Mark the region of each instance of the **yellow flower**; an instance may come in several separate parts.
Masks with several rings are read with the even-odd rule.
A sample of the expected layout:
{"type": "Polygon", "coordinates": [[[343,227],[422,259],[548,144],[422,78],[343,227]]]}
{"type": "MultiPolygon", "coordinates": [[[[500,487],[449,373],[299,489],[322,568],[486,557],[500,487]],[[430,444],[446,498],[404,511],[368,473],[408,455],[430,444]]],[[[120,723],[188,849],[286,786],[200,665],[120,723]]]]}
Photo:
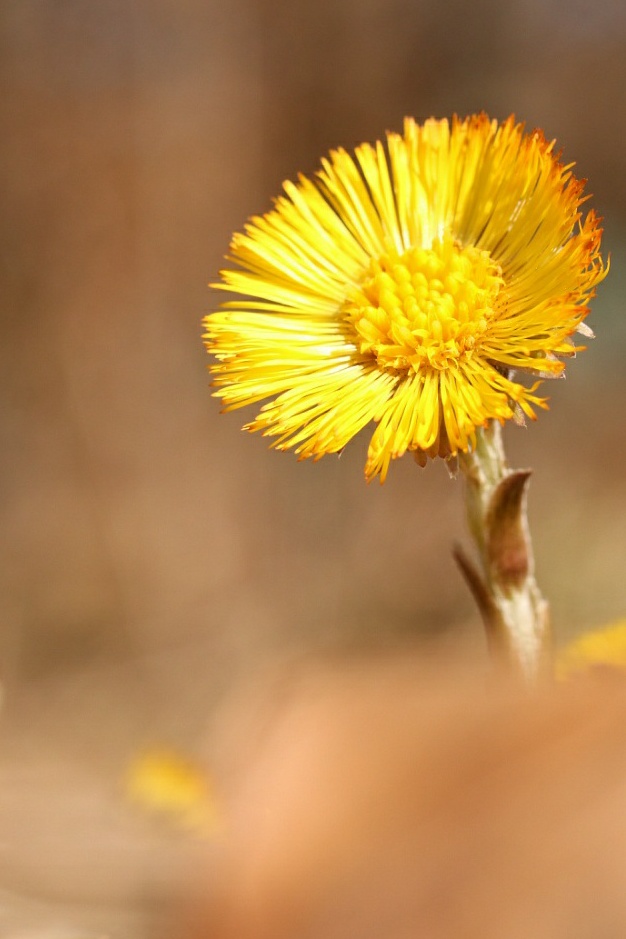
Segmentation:
{"type": "Polygon", "coordinates": [[[626,620],[620,620],[600,629],[585,633],[578,637],[561,651],[556,661],[556,675],[560,678],[565,678],[593,667],[612,667],[620,669],[626,669],[626,620]]]}
{"type": "Polygon", "coordinates": [[[175,751],[165,748],[154,748],[138,753],[129,765],[126,777],[126,794],[132,802],[149,811],[166,816],[179,823],[181,827],[203,834],[210,833],[216,822],[216,801],[209,779],[199,766],[175,751]]]}
{"type": "Polygon", "coordinates": [[[592,334],[583,322],[589,300],[607,271],[600,255],[601,230],[594,212],[582,217],[583,187],[539,131],[527,135],[512,117],[500,125],[483,114],[462,120],[429,120],[422,126],[407,118],[403,135],[388,133],[386,146],[361,144],[352,156],[343,150],[332,151],[313,180],[300,176],[298,183],[287,182],[272,211],[253,219],[232,239],[230,259],[238,267],[223,271],[218,288],[240,295],[205,319],[207,347],[217,360],[211,367],[216,392],[229,410],[270,398],[247,428],[275,437],[275,448],[294,448],[301,459],[340,451],[370,421],[376,422],[367,457],[366,476],[385,478],[391,460],[411,450],[423,466],[428,456],[450,457],[475,445],[475,429],[492,420],[535,418],[534,407],[547,405],[535,394],[539,380],[529,388],[513,379],[516,369],[539,378],[559,376],[564,366],[558,357],[574,354],[573,333],[592,334]]]}

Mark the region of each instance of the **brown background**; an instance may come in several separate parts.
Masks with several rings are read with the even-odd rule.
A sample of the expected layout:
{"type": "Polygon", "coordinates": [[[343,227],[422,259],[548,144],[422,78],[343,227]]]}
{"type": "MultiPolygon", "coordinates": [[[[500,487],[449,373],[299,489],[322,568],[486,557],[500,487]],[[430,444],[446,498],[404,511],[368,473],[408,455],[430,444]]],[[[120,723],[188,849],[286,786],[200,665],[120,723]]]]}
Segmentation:
{"type": "Polygon", "coordinates": [[[312,465],[268,450],[263,438],[240,434],[241,414],[222,416],[209,393],[199,320],[217,301],[205,285],[217,275],[230,235],[251,214],[266,210],[284,178],[312,172],[327,148],[375,139],[409,113],[418,119],[483,110],[498,118],[515,115],[557,140],[593,192],[593,203],[604,216],[612,269],[588,320],[598,335],[590,350],[568,366],[568,380],[550,386],[553,408],[528,430],[506,429],[511,461],[534,467],[531,515],[540,584],[552,602],[557,639],[626,614],[624,436],[626,326],[623,315],[626,137],[626,12],[619,0],[509,0],[281,0],[5,0],[0,9],[2,214],[1,475],[0,657],[5,678],[5,744],[16,761],[44,753],[112,780],[138,745],[155,738],[192,750],[232,682],[276,657],[399,642],[438,632],[483,654],[478,618],[450,559],[451,542],[464,535],[460,482],[451,482],[441,464],[420,471],[409,457],[395,465],[385,486],[362,482],[366,437],[353,442],[342,457],[312,465]]]}

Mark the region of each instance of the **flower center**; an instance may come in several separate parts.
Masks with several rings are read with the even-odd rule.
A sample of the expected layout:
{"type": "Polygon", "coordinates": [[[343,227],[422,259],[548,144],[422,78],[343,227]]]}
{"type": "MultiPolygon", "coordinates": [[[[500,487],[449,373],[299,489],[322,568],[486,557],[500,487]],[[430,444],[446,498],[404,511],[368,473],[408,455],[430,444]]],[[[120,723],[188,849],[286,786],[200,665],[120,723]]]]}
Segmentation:
{"type": "Polygon", "coordinates": [[[362,284],[350,294],[343,311],[356,336],[356,343],[361,353],[373,355],[381,368],[395,372],[417,371],[427,365],[439,370],[448,368],[472,352],[487,328],[503,281],[501,269],[491,258],[488,252],[472,246],[463,247],[448,236],[435,241],[430,248],[411,248],[402,254],[388,253],[372,261],[362,284]]]}

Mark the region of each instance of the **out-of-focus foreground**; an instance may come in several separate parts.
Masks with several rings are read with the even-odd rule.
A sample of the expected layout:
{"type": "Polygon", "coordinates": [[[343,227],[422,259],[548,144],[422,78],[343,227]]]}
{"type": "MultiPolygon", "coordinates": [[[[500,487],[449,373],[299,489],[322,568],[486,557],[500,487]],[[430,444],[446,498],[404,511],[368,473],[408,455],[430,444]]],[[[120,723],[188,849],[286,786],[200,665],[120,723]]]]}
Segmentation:
{"type": "Polygon", "coordinates": [[[530,507],[540,586],[551,600],[557,640],[624,614],[623,521],[626,496],[623,473],[626,329],[621,309],[626,215],[624,117],[626,13],[619,3],[429,0],[208,0],[6,0],[0,11],[2,309],[0,655],[4,700],[0,724],[0,929],[7,937],[58,925],[136,939],[148,934],[185,837],[147,822],[125,803],[120,782],[134,753],[153,741],[196,754],[212,736],[213,718],[230,689],[264,664],[327,652],[412,646],[436,632],[481,662],[484,652],[478,617],[450,558],[450,545],[465,531],[459,487],[438,464],[419,470],[409,458],[397,463],[384,487],[362,483],[365,440],[314,466],[268,450],[265,440],[240,433],[242,414],[221,417],[209,392],[199,319],[218,301],[205,286],[215,277],[232,231],[269,206],[283,179],[314,170],[327,148],[375,139],[410,114],[419,119],[484,109],[499,119],[511,113],[555,137],[590,185],[594,204],[605,217],[612,270],[588,320],[599,337],[568,369],[568,380],[548,387],[553,409],[526,431],[506,429],[511,461],[535,467],[530,507]]]}
{"type": "Polygon", "coordinates": [[[246,727],[241,709],[224,724],[230,741],[246,745],[246,765],[232,765],[228,779],[227,827],[216,836],[211,861],[206,864],[192,935],[196,939],[410,939],[570,939],[621,938],[626,932],[624,873],[626,862],[626,686],[623,675],[602,674],[530,697],[521,688],[493,681],[487,686],[465,673],[439,667],[430,673],[413,658],[380,658],[353,666],[311,668],[280,685],[280,700],[259,697],[254,717],[248,704],[246,727]]]}

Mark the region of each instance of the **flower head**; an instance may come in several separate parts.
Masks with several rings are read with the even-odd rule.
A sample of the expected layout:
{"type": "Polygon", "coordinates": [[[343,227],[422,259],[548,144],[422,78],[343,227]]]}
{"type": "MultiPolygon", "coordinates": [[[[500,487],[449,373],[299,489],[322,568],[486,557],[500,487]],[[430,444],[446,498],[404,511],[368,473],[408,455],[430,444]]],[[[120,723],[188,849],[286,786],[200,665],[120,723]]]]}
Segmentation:
{"type": "Polygon", "coordinates": [[[230,259],[237,267],[223,271],[218,288],[239,295],[205,319],[207,347],[217,361],[211,366],[216,392],[229,410],[270,398],[247,428],[273,436],[275,448],[293,448],[302,459],[340,451],[367,423],[376,422],[364,472],[384,480],[391,460],[411,450],[423,466],[428,456],[450,457],[475,445],[475,430],[491,420],[535,418],[535,407],[547,406],[536,393],[540,380],[528,387],[513,378],[517,370],[542,378],[558,376],[565,367],[560,358],[578,351],[571,338],[574,333],[592,334],[583,322],[593,290],[607,272],[600,255],[601,228],[593,211],[582,217],[583,187],[539,131],[528,134],[511,118],[500,125],[483,114],[462,120],[429,120],[422,126],[407,118],[403,135],[387,133],[387,144],[360,145],[353,156],[342,150],[332,152],[314,178],[287,182],[272,211],[253,219],[232,239],[230,259]]]}
{"type": "Polygon", "coordinates": [[[594,667],[614,668],[626,670],[626,619],[621,619],[602,628],[582,634],[561,650],[556,663],[556,673],[558,678],[566,678],[594,667]]]}

